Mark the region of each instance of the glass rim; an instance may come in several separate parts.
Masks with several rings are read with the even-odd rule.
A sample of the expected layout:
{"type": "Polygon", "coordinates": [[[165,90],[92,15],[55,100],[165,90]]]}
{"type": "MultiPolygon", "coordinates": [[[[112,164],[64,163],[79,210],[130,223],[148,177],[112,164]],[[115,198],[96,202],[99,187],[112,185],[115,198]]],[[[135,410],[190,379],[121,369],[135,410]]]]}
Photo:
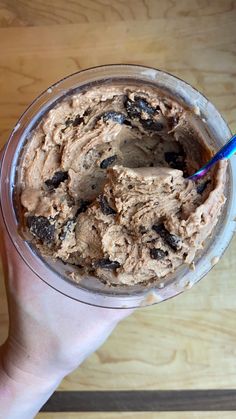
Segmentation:
{"type": "MultiPolygon", "coordinates": [[[[0,172],[1,208],[3,219],[12,242],[22,259],[39,278],[55,289],[68,297],[88,304],[110,308],[128,308],[149,305],[166,300],[184,291],[197,282],[212,268],[212,254],[208,264],[200,269],[197,266],[196,271],[190,271],[180,279],[167,286],[162,289],[150,286],[130,295],[131,288],[127,286],[127,293],[119,293],[114,292],[103,293],[82,288],[77,284],[61,276],[50,267],[31,249],[29,245],[18,233],[18,223],[16,223],[13,205],[14,176],[20,151],[20,146],[23,139],[27,138],[27,134],[32,131],[35,122],[40,120],[41,118],[55,102],[76,89],[93,81],[98,82],[117,78],[121,80],[127,78],[140,80],[146,83],[151,83],[157,87],[161,88],[159,82],[161,77],[167,82],[166,91],[170,86],[170,93],[173,92],[173,86],[176,82],[179,86],[178,99],[189,106],[199,106],[202,115],[208,120],[208,114],[217,119],[224,134],[220,140],[225,141],[231,134],[229,127],[222,116],[207,98],[189,84],[167,72],[150,67],[131,64],[110,64],[93,67],[76,72],[61,79],[39,94],[23,113],[13,129],[3,151],[0,172]],[[194,96],[194,100],[189,104],[190,92],[194,96]],[[8,161],[10,156],[10,165],[8,161]]],[[[236,156],[232,156],[228,169],[230,181],[235,185],[232,189],[230,199],[227,204],[228,205],[227,224],[225,228],[229,233],[222,238],[222,244],[215,258],[221,257],[228,245],[235,232],[236,202],[236,156]]]]}

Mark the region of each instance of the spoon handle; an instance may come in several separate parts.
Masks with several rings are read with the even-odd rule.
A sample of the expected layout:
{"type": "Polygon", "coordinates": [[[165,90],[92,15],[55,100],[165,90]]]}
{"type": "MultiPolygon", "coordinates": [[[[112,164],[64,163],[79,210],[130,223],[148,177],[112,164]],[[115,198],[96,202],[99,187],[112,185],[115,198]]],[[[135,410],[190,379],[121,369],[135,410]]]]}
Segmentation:
{"type": "Polygon", "coordinates": [[[188,179],[195,180],[205,175],[208,171],[217,161],[230,158],[236,151],[236,135],[234,135],[207,163],[200,169],[195,173],[188,178],[188,179]]]}

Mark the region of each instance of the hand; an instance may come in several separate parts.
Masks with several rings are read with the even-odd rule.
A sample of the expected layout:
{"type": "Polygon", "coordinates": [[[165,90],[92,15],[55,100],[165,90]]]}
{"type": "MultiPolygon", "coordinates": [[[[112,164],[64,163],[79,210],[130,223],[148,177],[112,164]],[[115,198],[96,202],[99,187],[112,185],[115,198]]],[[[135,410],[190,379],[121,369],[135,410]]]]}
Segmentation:
{"type": "Polygon", "coordinates": [[[23,261],[14,247],[1,221],[0,226],[2,231],[1,252],[3,258],[9,309],[10,325],[9,337],[5,345],[8,355],[23,366],[25,362],[32,372],[43,377],[47,373],[65,375],[77,367],[87,356],[98,348],[106,339],[120,320],[128,315],[131,311],[100,308],[80,303],[61,294],[39,279],[28,267],[23,261]]]}
{"type": "Polygon", "coordinates": [[[131,310],[108,309],[89,306],[73,300],[61,294],[39,279],[28,267],[21,258],[8,235],[3,221],[0,214],[1,244],[1,252],[5,277],[10,323],[8,339],[1,348],[0,355],[1,366],[0,371],[0,397],[1,413],[4,418],[25,418],[32,417],[55,389],[63,377],[73,370],[88,356],[93,352],[105,341],[119,321],[131,313],[131,310]],[[23,385],[32,386],[33,394],[28,396],[33,405],[28,411],[26,407],[22,416],[19,406],[21,397],[21,389],[23,385]],[[8,384],[13,390],[14,398],[18,406],[15,414],[13,400],[8,396],[9,407],[6,401],[6,393],[8,384]],[[1,401],[1,384],[5,390],[5,398],[1,401]],[[1,409],[4,402],[7,410],[1,409]],[[31,399],[38,398],[35,403],[31,399]],[[45,390],[42,395],[42,385],[45,390]]]}

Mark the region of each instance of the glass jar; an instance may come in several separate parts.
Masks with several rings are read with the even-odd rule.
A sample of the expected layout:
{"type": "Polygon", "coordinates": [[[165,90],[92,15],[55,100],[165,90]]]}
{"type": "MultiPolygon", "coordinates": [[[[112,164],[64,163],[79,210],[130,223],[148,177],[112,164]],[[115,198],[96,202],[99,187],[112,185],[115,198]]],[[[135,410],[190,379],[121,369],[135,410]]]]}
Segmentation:
{"type": "Polygon", "coordinates": [[[133,65],[106,65],[81,71],[71,75],[54,84],[39,96],[29,107],[21,117],[14,128],[4,149],[1,164],[1,176],[0,180],[1,194],[1,208],[5,224],[10,237],[21,258],[38,277],[50,286],[69,297],[88,304],[110,308],[127,308],[150,305],[170,298],[188,289],[210,271],[210,270],[223,254],[233,236],[236,223],[236,156],[231,157],[227,170],[227,179],[225,189],[226,203],[211,237],[207,242],[201,255],[197,258],[195,270],[183,266],[172,275],[163,288],[154,284],[148,286],[138,285],[127,287],[122,286],[108,287],[97,279],[87,275],[78,283],[74,282],[67,274],[73,270],[72,266],[63,264],[60,260],[55,261],[41,257],[37,250],[19,234],[19,221],[16,207],[17,197],[17,172],[22,151],[29,135],[45,113],[64,97],[82,89],[101,84],[108,85],[115,82],[151,84],[173,98],[181,104],[198,112],[204,122],[206,130],[211,140],[211,148],[216,151],[230,138],[231,133],[225,121],[216,109],[202,94],[185,82],[167,73],[151,68],[133,65]]]}

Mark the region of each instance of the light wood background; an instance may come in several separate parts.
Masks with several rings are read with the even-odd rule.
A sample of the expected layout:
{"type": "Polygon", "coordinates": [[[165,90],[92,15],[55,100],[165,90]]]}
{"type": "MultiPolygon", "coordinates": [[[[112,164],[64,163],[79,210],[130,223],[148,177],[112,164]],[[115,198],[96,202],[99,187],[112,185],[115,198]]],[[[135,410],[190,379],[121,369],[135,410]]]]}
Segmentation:
{"type": "MultiPolygon", "coordinates": [[[[236,131],[236,2],[231,0],[98,0],[33,0],[0,0],[0,145],[4,144],[17,119],[33,98],[52,83],[70,73],[95,65],[111,63],[133,63],[151,66],[168,71],[188,81],[201,91],[216,105],[230,125],[232,131],[236,131]]],[[[70,375],[61,383],[60,390],[190,389],[225,388],[236,388],[236,240],[234,239],[221,261],[196,287],[177,298],[160,305],[138,311],[120,325],[105,345],[85,362],[81,368],[70,375]]],[[[103,419],[127,418],[148,419],[159,418],[166,419],[219,418],[230,419],[236,416],[236,412],[204,413],[181,413],[173,413],[73,414],[39,414],[39,419],[74,418],[103,419]]],[[[1,274],[0,284],[0,343],[7,336],[7,308],[1,274]]]]}

